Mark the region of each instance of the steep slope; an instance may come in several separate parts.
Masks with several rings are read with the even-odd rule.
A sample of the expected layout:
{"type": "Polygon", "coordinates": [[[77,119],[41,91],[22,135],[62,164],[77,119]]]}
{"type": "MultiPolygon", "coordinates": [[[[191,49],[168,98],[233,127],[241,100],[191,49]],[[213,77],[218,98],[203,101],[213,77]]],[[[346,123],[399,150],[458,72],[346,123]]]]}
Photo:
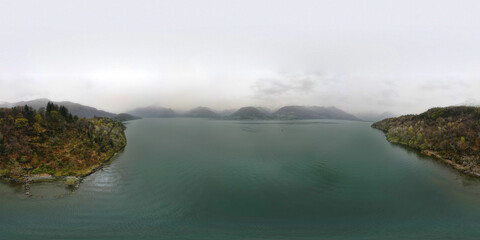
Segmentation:
{"type": "Polygon", "coordinates": [[[471,107],[461,106],[459,107],[433,108],[419,115],[408,115],[395,118],[390,118],[373,124],[372,127],[382,130],[386,135],[387,140],[391,142],[402,144],[421,151],[425,154],[434,156],[453,166],[454,168],[467,173],[480,176],[480,109],[476,107],[471,107]]]}

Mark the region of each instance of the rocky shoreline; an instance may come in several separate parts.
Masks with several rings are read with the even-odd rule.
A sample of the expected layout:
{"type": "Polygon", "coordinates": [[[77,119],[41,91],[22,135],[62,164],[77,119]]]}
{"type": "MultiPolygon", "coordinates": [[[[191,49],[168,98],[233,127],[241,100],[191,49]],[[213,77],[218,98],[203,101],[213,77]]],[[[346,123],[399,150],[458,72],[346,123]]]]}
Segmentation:
{"type": "Polygon", "coordinates": [[[447,159],[443,157],[438,153],[434,151],[430,150],[422,150],[421,153],[427,156],[432,157],[436,159],[461,172],[468,175],[476,177],[480,177],[480,173],[474,172],[469,169],[465,166],[458,164],[451,160],[447,159]]]}
{"type": "Polygon", "coordinates": [[[372,127],[384,131],[387,141],[418,150],[421,154],[435,158],[464,174],[480,178],[480,108],[472,107],[456,106],[458,107],[433,108],[423,113],[416,115],[407,115],[395,118],[386,119],[372,124],[372,127]]]}
{"type": "MultiPolygon", "coordinates": [[[[121,146],[117,151],[103,161],[97,166],[92,167],[88,170],[86,174],[81,175],[77,176],[56,176],[49,174],[43,173],[37,174],[33,174],[28,177],[28,181],[31,183],[47,182],[62,181],[65,183],[64,184],[70,187],[78,187],[81,182],[88,176],[102,169],[105,165],[110,163],[119,153],[123,151],[127,144],[121,146]]],[[[18,178],[10,177],[2,175],[0,178],[3,180],[12,184],[25,184],[27,180],[25,176],[18,178]]]]}
{"type": "Polygon", "coordinates": [[[404,144],[400,142],[396,141],[392,141],[392,140],[387,138],[387,141],[394,144],[397,144],[410,149],[424,156],[429,157],[438,161],[464,174],[474,177],[479,177],[480,179],[480,173],[478,172],[471,171],[468,166],[465,166],[457,163],[445,157],[441,156],[441,154],[435,151],[431,150],[424,150],[412,147],[407,144],[404,144]]]}

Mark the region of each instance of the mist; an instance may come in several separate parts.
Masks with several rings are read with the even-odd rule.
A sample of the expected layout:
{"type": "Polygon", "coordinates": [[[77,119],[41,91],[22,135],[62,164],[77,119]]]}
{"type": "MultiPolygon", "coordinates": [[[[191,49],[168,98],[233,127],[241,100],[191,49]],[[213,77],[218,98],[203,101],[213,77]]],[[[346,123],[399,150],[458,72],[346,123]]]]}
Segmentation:
{"type": "Polygon", "coordinates": [[[214,109],[231,109],[249,105],[276,108],[286,105],[304,105],[335,106],[354,113],[371,112],[419,113],[429,108],[476,101],[480,84],[480,3],[475,1],[350,1],[0,1],[0,101],[12,102],[40,98],[72,101],[114,112],[123,112],[137,107],[155,105],[184,110],[205,105],[214,109]]]}

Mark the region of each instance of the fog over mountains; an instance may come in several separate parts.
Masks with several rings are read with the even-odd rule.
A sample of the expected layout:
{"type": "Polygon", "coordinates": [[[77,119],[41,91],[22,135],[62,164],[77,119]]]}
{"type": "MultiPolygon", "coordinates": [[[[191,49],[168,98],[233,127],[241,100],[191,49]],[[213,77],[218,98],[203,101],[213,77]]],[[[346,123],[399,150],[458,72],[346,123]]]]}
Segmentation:
{"type": "Polygon", "coordinates": [[[462,102],[455,105],[453,106],[469,106],[480,107],[480,100],[478,100],[474,98],[470,98],[462,102]]]}
{"type": "MultiPolygon", "coordinates": [[[[161,118],[184,117],[195,118],[218,119],[243,120],[289,120],[312,119],[332,119],[362,121],[378,121],[389,118],[401,116],[398,113],[388,112],[378,113],[370,111],[358,114],[352,114],[333,106],[326,107],[324,106],[311,106],[289,105],[277,109],[273,109],[257,106],[247,106],[236,109],[220,110],[214,109],[207,107],[198,107],[185,111],[178,110],[166,107],[152,105],[145,107],[138,107],[127,112],[118,114],[98,109],[97,108],[68,101],[52,101],[53,103],[67,107],[73,115],[86,118],[99,117],[103,117],[114,118],[123,121],[132,120],[140,118],[161,118]]],[[[3,102],[0,103],[0,108],[8,108],[16,106],[23,106],[28,105],[35,109],[45,107],[50,100],[46,98],[34,99],[36,100],[22,101],[13,103],[3,102]]],[[[480,102],[470,98],[469,100],[454,106],[480,106],[480,102]]]]}
{"type": "MultiPolygon", "coordinates": [[[[144,118],[159,118],[182,117],[198,118],[219,119],[252,120],[267,120],[271,119],[284,120],[307,119],[330,119],[353,120],[362,120],[351,114],[346,112],[335,107],[309,106],[285,106],[277,110],[273,111],[267,108],[250,106],[245,107],[235,110],[228,110],[218,111],[205,107],[198,107],[185,112],[180,111],[176,111],[170,108],[156,106],[140,107],[124,113],[117,114],[101,110],[88,106],[68,101],[51,101],[56,104],[65,106],[70,110],[72,114],[80,117],[91,118],[95,116],[100,117],[116,118],[120,120],[133,120],[139,117],[144,118]]],[[[50,100],[45,98],[13,103],[1,103],[0,107],[7,108],[18,106],[23,106],[27,105],[37,109],[45,107],[50,100]]]]}
{"type": "Polygon", "coordinates": [[[177,114],[172,109],[158,106],[147,106],[149,107],[145,107],[137,108],[128,112],[129,113],[140,117],[151,118],[173,117],[177,116],[177,114]]]}
{"type": "Polygon", "coordinates": [[[205,106],[216,110],[241,108],[247,106],[260,106],[276,109],[289,105],[308,106],[333,106],[353,114],[371,111],[376,115],[389,111],[397,114],[420,113],[432,107],[453,105],[478,96],[480,84],[480,2],[475,0],[457,2],[448,0],[396,1],[375,0],[367,1],[350,0],[338,1],[323,0],[205,1],[155,1],[151,0],[129,1],[42,1],[0,1],[0,91],[1,101],[13,102],[44,97],[57,100],[68,100],[111,112],[124,112],[137,107],[154,105],[185,111],[198,106],[205,106]]]}

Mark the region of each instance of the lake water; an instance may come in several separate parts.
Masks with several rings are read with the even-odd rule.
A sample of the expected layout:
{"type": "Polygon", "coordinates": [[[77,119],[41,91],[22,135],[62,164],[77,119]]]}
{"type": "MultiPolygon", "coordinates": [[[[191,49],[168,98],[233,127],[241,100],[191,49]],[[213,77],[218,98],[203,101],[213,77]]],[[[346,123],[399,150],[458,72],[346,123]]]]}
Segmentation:
{"type": "Polygon", "coordinates": [[[146,119],[128,122],[126,131],[128,146],[108,166],[86,178],[78,190],[72,192],[60,183],[43,183],[31,185],[32,198],[26,198],[22,186],[0,183],[0,239],[383,239],[480,239],[480,181],[457,173],[453,170],[431,159],[422,157],[402,147],[388,143],[383,133],[370,127],[370,123],[332,120],[310,121],[223,121],[181,118],[177,119],[146,119]]]}

